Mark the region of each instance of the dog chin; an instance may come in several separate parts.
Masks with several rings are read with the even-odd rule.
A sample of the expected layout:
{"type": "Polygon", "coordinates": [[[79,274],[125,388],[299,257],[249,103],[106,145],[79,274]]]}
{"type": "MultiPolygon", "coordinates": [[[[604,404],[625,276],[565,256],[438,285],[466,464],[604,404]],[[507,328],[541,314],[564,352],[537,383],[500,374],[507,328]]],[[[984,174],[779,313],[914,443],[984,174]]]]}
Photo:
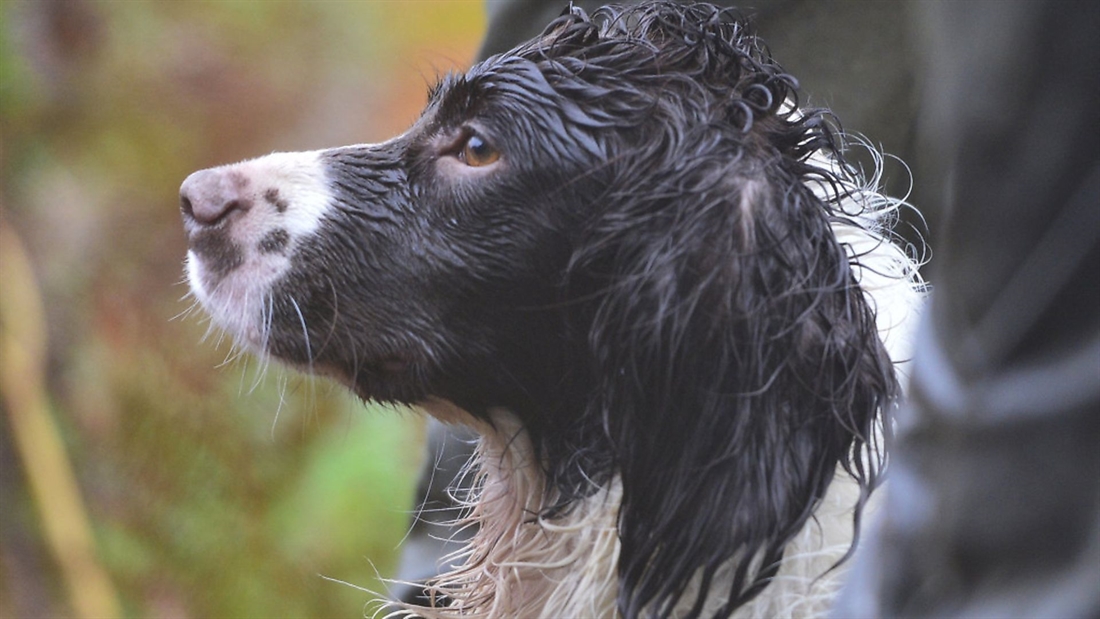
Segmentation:
{"type": "Polygon", "coordinates": [[[210,317],[214,325],[232,336],[237,344],[250,352],[261,355],[265,354],[266,343],[265,314],[265,285],[259,285],[255,278],[243,273],[233,273],[221,278],[212,277],[202,258],[190,250],[187,255],[186,270],[191,293],[210,317]]]}

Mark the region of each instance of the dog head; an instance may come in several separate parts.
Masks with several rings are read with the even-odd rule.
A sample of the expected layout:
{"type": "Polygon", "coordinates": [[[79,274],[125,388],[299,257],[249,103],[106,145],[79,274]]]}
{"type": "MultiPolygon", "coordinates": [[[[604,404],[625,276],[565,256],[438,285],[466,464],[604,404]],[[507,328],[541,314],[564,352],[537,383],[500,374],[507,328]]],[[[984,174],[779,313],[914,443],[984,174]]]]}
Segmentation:
{"type": "Polygon", "coordinates": [[[592,20],[577,8],[566,13],[535,40],[440,81],[421,116],[407,132],[385,143],[267,157],[195,173],[182,184],[181,207],[189,241],[188,272],[194,293],[217,322],[250,349],[341,381],[364,398],[407,403],[446,399],[477,419],[506,408],[527,431],[547,483],[546,514],[562,510],[614,476],[622,478],[619,610],[631,617],[648,608],[666,614],[699,577],[697,613],[718,569],[732,564],[733,582],[721,585],[730,610],[758,593],[776,569],[785,544],[808,520],[840,464],[869,489],[881,464],[868,448],[876,417],[895,398],[896,382],[868,303],[852,272],[850,257],[833,232],[847,180],[844,165],[815,165],[814,152],[840,162],[826,111],[797,109],[796,87],[737,16],[710,6],[660,2],[622,10],[600,10],[592,20]],[[813,185],[833,188],[824,202],[813,185]]]}

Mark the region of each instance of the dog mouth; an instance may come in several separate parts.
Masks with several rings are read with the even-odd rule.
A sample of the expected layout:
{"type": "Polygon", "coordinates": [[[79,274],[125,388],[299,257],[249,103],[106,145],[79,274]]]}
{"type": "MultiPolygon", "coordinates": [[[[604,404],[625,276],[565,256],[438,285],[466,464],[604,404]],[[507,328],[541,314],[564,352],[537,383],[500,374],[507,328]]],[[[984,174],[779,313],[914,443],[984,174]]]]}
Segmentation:
{"type": "Polygon", "coordinates": [[[383,358],[378,362],[373,365],[377,372],[384,375],[395,376],[399,376],[409,372],[413,362],[406,356],[400,355],[392,355],[383,358]]]}
{"type": "Polygon", "coordinates": [[[391,355],[372,362],[361,363],[356,373],[352,375],[347,372],[347,368],[340,364],[324,364],[314,373],[332,379],[345,386],[363,400],[368,400],[404,404],[416,404],[426,398],[432,390],[426,388],[427,381],[423,365],[415,362],[405,356],[391,355]]]}
{"type": "Polygon", "coordinates": [[[199,171],[189,176],[180,187],[180,209],[188,244],[186,269],[193,296],[209,315],[213,324],[232,336],[241,349],[279,361],[304,372],[333,378],[364,398],[412,403],[422,398],[439,372],[434,353],[441,346],[425,328],[434,311],[406,298],[414,295],[378,292],[418,284],[400,241],[375,232],[358,219],[347,217],[346,173],[336,153],[366,153],[379,156],[371,144],[361,147],[298,153],[277,153],[247,161],[199,171]]]}
{"type": "MultiPolygon", "coordinates": [[[[329,307],[335,303],[318,289],[301,289],[300,270],[294,267],[292,255],[285,272],[268,264],[236,246],[225,234],[212,230],[193,236],[187,262],[192,292],[217,326],[231,335],[239,346],[260,356],[269,356],[301,372],[330,378],[347,387],[364,399],[393,400],[411,403],[419,399],[423,389],[426,364],[415,343],[392,337],[356,338],[352,345],[345,317],[329,307]]],[[[355,331],[369,328],[361,324],[355,331]]]]}

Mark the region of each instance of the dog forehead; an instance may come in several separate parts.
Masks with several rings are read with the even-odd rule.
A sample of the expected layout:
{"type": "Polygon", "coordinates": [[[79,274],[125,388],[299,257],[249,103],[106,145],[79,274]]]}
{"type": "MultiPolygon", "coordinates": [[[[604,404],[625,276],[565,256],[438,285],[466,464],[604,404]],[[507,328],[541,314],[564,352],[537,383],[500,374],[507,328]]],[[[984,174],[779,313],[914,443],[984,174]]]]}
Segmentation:
{"type": "Polygon", "coordinates": [[[535,62],[515,56],[494,56],[471,67],[465,74],[449,73],[439,80],[429,91],[428,102],[421,117],[431,124],[454,125],[485,111],[488,105],[509,107],[509,101],[525,107],[537,106],[548,107],[558,104],[559,95],[550,84],[535,62]]]}
{"type": "Polygon", "coordinates": [[[423,114],[447,115],[448,112],[452,113],[463,110],[469,104],[470,100],[476,93],[471,81],[471,73],[464,74],[453,72],[448,72],[429,88],[427,101],[423,114]]]}

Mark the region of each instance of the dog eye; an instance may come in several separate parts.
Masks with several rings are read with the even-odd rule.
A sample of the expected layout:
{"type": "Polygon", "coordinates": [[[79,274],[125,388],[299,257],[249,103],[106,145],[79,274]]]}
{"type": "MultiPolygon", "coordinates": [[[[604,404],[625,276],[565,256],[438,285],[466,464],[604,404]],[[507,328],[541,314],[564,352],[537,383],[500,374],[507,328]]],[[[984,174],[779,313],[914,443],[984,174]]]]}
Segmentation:
{"type": "Polygon", "coordinates": [[[465,142],[459,154],[459,158],[469,166],[474,167],[480,167],[489,165],[497,161],[500,157],[500,153],[486,141],[476,134],[468,137],[465,142]]]}

